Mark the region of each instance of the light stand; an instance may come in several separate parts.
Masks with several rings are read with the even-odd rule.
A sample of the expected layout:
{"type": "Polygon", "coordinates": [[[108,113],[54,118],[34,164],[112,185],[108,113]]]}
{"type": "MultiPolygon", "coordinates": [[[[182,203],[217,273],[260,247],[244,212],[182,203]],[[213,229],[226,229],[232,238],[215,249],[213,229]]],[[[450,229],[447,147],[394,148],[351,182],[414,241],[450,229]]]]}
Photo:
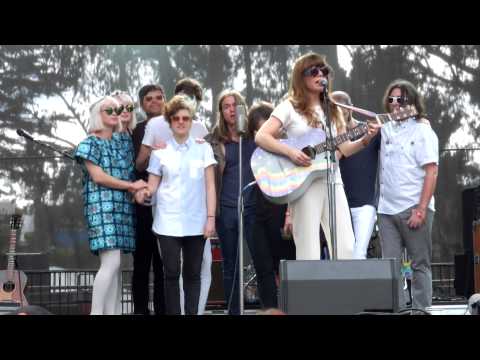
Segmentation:
{"type": "Polygon", "coordinates": [[[325,112],[327,129],[330,144],[327,147],[326,157],[327,161],[327,190],[329,206],[329,215],[330,235],[332,247],[331,260],[337,260],[337,243],[336,220],[336,203],[335,180],[335,168],[334,166],[336,162],[335,148],[332,142],[334,138],[332,131],[332,124],[329,104],[328,91],[328,84],[325,84],[324,89],[324,97],[323,101],[325,105],[326,113],[325,112]]]}

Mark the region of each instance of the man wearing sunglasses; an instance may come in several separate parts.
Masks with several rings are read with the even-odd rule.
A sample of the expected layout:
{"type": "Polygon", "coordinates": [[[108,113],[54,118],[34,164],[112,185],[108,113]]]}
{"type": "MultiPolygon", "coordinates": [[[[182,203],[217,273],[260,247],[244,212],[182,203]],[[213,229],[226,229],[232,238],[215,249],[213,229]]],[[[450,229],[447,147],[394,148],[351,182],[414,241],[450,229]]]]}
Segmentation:
{"type": "MultiPolygon", "coordinates": [[[[399,111],[403,106],[414,105],[419,115],[405,120],[388,122],[382,127],[381,134],[380,162],[379,177],[380,182],[379,191],[378,219],[383,257],[402,259],[403,247],[407,250],[408,257],[412,260],[413,277],[412,282],[412,308],[423,309],[432,305],[432,281],[431,268],[432,246],[431,234],[434,211],[434,194],[437,178],[439,153],[438,152],[438,138],[425,117],[425,107],[420,94],[410,82],[400,79],[392,82],[387,88],[384,98],[384,107],[390,113],[399,111]]],[[[400,307],[405,307],[406,302],[402,282],[399,281],[400,307]]]]}
{"type": "MultiPolygon", "coordinates": [[[[144,315],[151,314],[148,308],[149,300],[149,277],[151,265],[153,265],[154,281],[154,287],[153,302],[155,315],[165,315],[164,282],[163,263],[157,247],[157,241],[152,231],[153,218],[151,208],[146,206],[136,205],[137,222],[136,245],[136,249],[134,253],[134,258],[132,282],[132,294],[134,306],[134,313],[144,315]]],[[[133,131],[133,139],[135,155],[137,159],[141,150],[141,145],[147,126],[153,118],[163,114],[165,103],[165,97],[163,88],[159,85],[153,84],[142,86],[139,92],[139,102],[142,109],[146,115],[146,120],[138,124],[133,131]]],[[[142,179],[148,182],[148,173],[143,169],[139,170],[137,167],[136,172],[137,179],[142,179]]]]}
{"type": "MultiPolygon", "coordinates": [[[[153,150],[164,147],[166,143],[173,135],[169,125],[162,114],[151,119],[145,129],[145,133],[136,162],[136,167],[138,171],[144,171],[147,167],[151,152],[153,150]]],[[[179,94],[183,94],[189,98],[193,104],[195,109],[197,109],[198,105],[202,100],[202,89],[200,85],[195,79],[185,78],[177,82],[174,92],[175,95],[179,94]]],[[[208,132],[204,124],[199,119],[194,119],[192,123],[192,127],[190,133],[193,138],[202,139],[208,134],[208,132]]]]}

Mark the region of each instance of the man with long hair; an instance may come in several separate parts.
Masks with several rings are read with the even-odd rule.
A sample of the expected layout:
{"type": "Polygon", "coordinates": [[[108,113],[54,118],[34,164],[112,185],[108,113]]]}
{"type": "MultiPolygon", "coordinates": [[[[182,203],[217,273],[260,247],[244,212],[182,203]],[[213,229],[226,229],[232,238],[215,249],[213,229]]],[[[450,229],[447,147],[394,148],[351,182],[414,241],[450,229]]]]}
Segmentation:
{"type": "MultiPolygon", "coordinates": [[[[380,168],[380,195],[378,209],[378,217],[383,257],[401,259],[404,246],[412,261],[411,266],[413,271],[412,288],[412,308],[424,309],[432,304],[432,279],[431,268],[432,246],[431,234],[434,212],[434,194],[437,178],[439,154],[438,149],[438,139],[425,116],[425,107],[421,96],[412,83],[402,79],[394,81],[387,87],[382,104],[388,112],[395,112],[407,105],[414,105],[419,115],[400,121],[392,121],[383,125],[381,135],[380,168]]],[[[405,306],[405,298],[401,283],[399,281],[400,307],[405,306]]]]}

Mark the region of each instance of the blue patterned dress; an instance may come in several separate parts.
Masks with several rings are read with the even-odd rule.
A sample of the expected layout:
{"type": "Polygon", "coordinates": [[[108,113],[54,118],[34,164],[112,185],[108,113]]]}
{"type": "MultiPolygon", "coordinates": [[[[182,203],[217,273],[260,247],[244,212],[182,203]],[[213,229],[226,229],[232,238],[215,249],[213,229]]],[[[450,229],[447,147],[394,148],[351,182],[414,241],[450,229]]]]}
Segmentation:
{"type": "MultiPolygon", "coordinates": [[[[118,190],[98,185],[92,180],[85,165],[82,170],[84,174],[83,181],[84,213],[88,224],[90,249],[94,255],[98,255],[99,250],[112,249],[120,249],[124,252],[131,252],[135,250],[135,228],[134,205],[131,195],[125,190],[118,190]]],[[[82,163],[87,160],[102,168],[105,173],[119,179],[127,181],[134,181],[134,155],[133,146],[130,136],[125,133],[120,134],[115,133],[111,140],[102,139],[92,135],[82,141],[78,146],[75,155],[78,162],[82,163]]]]}

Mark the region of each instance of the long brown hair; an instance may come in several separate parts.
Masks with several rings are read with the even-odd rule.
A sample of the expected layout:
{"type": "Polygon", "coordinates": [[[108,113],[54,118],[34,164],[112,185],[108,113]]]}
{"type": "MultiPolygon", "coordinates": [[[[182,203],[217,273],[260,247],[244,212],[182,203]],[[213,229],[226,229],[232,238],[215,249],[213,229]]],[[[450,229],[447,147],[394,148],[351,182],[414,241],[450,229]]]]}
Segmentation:
{"type": "MultiPolygon", "coordinates": [[[[324,68],[324,74],[327,73],[328,85],[329,93],[332,87],[332,70],[330,66],[326,61],[325,56],[313,52],[300,56],[295,62],[292,72],[288,94],[288,98],[291,102],[295,110],[307,118],[308,125],[314,127],[318,120],[314,110],[309,107],[306,84],[305,83],[303,72],[308,68],[314,65],[317,65],[324,68]]],[[[341,112],[336,105],[330,102],[330,114],[337,127],[337,132],[345,128],[345,123],[341,112]]],[[[320,95],[320,100],[322,108],[325,114],[327,112],[324,103],[324,95],[323,91],[320,95]]]]}
{"type": "Polygon", "coordinates": [[[388,98],[393,90],[396,88],[400,89],[402,97],[407,97],[407,103],[405,104],[414,105],[418,113],[417,118],[418,119],[426,116],[426,111],[423,99],[419,92],[412,83],[406,80],[402,79],[397,79],[390,83],[387,88],[384,95],[383,100],[383,105],[387,113],[391,111],[390,110],[388,98]]]}
{"type": "Polygon", "coordinates": [[[217,106],[217,119],[215,127],[213,130],[213,134],[220,139],[221,142],[230,142],[231,140],[230,134],[223,115],[222,106],[223,101],[226,97],[233,96],[235,100],[236,105],[243,105],[247,109],[246,101],[243,97],[238,91],[228,89],[221,92],[218,97],[217,106]]]}

